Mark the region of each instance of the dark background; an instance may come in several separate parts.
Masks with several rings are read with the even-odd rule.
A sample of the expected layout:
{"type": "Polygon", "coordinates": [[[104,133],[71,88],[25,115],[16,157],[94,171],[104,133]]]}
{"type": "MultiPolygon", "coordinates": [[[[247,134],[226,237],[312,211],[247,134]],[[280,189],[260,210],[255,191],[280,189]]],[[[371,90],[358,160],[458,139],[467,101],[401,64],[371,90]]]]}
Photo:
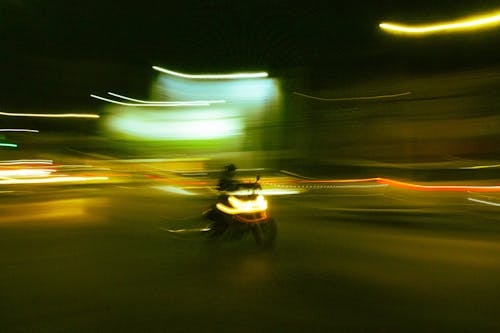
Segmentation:
{"type": "Polygon", "coordinates": [[[23,1],[5,0],[0,3],[0,34],[1,38],[0,67],[0,107],[4,111],[29,108],[39,110],[76,108],[97,108],[102,105],[89,97],[90,93],[114,90],[138,97],[147,97],[150,79],[157,73],[150,66],[155,65],[189,73],[265,70],[276,76],[287,76],[301,73],[311,89],[327,87],[333,82],[339,83],[391,73],[406,75],[481,68],[498,65],[499,28],[471,32],[411,38],[388,34],[379,29],[378,24],[384,21],[412,24],[440,22],[490,12],[500,8],[499,1],[383,1],[323,1],[301,2],[277,1],[131,1],[127,2],[105,1],[23,1]]]}

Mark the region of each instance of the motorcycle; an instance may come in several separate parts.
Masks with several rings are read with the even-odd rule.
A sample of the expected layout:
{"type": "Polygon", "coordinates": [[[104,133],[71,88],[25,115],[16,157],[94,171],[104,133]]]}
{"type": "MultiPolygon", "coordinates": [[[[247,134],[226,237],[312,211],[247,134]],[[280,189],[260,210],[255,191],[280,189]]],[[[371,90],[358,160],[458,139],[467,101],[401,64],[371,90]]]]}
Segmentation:
{"type": "Polygon", "coordinates": [[[266,247],[272,247],[276,239],[277,231],[277,227],[273,218],[269,216],[268,203],[264,196],[257,191],[261,189],[259,182],[261,176],[257,176],[255,183],[238,184],[238,189],[235,191],[221,193],[216,204],[203,213],[204,216],[213,222],[210,232],[211,238],[226,238],[239,239],[251,231],[257,244],[266,247]]]}

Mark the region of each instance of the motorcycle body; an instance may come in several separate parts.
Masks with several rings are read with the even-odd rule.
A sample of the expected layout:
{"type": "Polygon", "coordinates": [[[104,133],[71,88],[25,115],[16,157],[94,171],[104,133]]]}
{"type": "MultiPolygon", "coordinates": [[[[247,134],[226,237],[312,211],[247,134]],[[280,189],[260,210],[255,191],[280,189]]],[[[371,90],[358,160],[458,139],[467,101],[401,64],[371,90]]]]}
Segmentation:
{"type": "Polygon", "coordinates": [[[261,186],[253,182],[253,184],[244,184],[246,189],[221,194],[217,203],[208,210],[204,215],[213,222],[211,230],[211,236],[215,238],[230,238],[237,239],[241,238],[248,233],[252,233],[257,244],[263,246],[273,246],[277,233],[277,227],[274,219],[269,216],[268,203],[264,196],[256,191],[261,186]]]}

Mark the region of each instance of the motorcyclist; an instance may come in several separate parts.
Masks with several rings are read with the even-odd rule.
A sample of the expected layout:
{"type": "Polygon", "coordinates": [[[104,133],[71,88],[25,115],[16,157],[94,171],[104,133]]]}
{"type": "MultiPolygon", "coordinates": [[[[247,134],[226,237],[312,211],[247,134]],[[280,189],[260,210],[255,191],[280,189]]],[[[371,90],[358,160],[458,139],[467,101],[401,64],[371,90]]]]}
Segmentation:
{"type": "Polygon", "coordinates": [[[226,165],[220,179],[219,180],[217,187],[218,190],[227,192],[234,191],[238,189],[239,183],[234,179],[237,167],[233,164],[232,163],[227,165],[226,165]]]}
{"type": "MultiPolygon", "coordinates": [[[[225,166],[217,185],[217,189],[220,193],[217,202],[221,202],[227,205],[228,194],[225,192],[229,192],[238,190],[240,184],[234,178],[236,173],[237,167],[232,163],[225,166]]],[[[230,222],[231,217],[224,213],[220,211],[216,208],[216,204],[215,204],[204,214],[206,218],[213,221],[214,223],[212,227],[214,236],[222,234],[227,228],[230,222]]]]}

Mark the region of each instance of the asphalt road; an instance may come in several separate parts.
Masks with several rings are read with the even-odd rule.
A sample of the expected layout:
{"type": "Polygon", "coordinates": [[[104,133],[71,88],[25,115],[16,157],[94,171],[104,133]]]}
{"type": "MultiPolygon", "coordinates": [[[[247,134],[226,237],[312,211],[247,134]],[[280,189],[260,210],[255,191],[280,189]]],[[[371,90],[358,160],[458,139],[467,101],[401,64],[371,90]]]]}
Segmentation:
{"type": "Polygon", "coordinates": [[[0,332],[117,332],[121,331],[214,332],[498,332],[500,328],[500,219],[499,208],[467,200],[473,193],[417,192],[389,187],[317,189],[305,194],[269,197],[271,212],[278,224],[278,238],[274,251],[263,251],[249,238],[238,241],[210,242],[200,233],[173,234],[163,230],[171,228],[193,228],[204,225],[198,214],[215,199],[207,192],[200,195],[175,195],[143,184],[127,186],[41,187],[25,192],[0,192],[0,332]]]}

